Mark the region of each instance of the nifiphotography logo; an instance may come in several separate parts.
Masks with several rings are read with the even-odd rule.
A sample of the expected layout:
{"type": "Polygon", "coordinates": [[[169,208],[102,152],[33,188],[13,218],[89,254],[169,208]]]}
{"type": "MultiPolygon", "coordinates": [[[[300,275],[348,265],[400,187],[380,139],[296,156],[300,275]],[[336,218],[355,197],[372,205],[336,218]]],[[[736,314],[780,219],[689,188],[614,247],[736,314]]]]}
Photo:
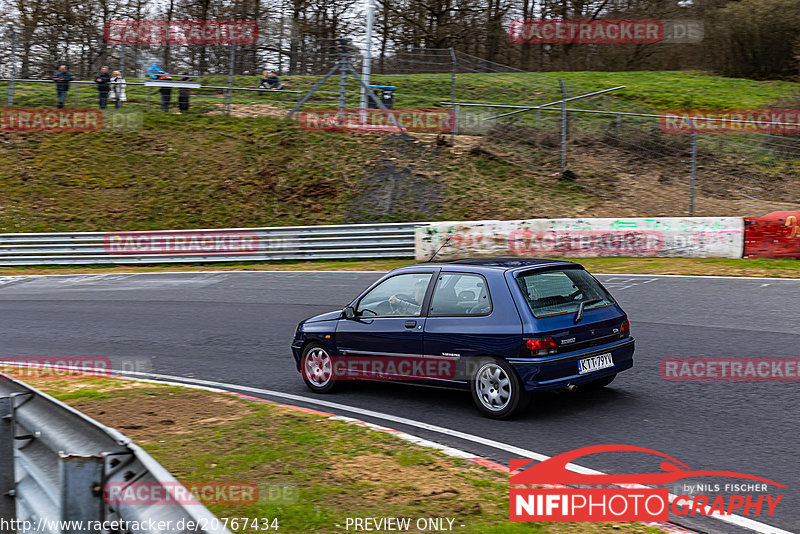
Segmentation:
{"type": "Polygon", "coordinates": [[[609,444],[579,448],[539,462],[527,459],[511,459],[510,464],[510,521],[638,521],[653,522],[668,521],[670,512],[677,516],[696,515],[726,515],[739,514],[747,516],[772,515],[783,496],[766,493],[769,487],[784,488],[781,484],[762,477],[737,472],[708,470],[694,470],[678,460],[663,453],[643,447],[615,444],[609,444]],[[571,470],[567,466],[579,458],[606,452],[638,452],[661,457],[660,472],[633,474],[582,473],[571,470]],[[688,494],[671,495],[667,485],[677,481],[698,477],[723,477],[749,481],[742,483],[681,485],[681,490],[688,494]],[[711,494],[722,491],[727,494],[711,494]]]}

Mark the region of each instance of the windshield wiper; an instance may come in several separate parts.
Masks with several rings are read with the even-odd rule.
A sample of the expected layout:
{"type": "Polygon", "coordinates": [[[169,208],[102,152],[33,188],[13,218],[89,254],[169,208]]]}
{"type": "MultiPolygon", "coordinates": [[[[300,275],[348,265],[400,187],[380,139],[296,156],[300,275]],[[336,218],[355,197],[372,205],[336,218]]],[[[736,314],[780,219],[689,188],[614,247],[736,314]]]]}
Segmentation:
{"type": "Polygon", "coordinates": [[[575,324],[579,323],[582,319],[584,312],[585,306],[594,304],[599,303],[604,301],[604,299],[593,299],[591,300],[582,301],[576,314],[574,321],[575,324]]]}

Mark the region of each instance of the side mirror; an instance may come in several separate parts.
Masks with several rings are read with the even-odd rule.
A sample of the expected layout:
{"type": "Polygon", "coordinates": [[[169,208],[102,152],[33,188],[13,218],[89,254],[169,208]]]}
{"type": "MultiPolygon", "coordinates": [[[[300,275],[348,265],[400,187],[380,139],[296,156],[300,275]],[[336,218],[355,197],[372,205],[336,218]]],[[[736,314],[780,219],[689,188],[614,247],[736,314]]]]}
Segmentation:
{"type": "Polygon", "coordinates": [[[344,317],[349,320],[352,320],[356,318],[356,314],[354,308],[351,306],[347,306],[349,307],[344,308],[343,313],[344,311],[344,317]]]}

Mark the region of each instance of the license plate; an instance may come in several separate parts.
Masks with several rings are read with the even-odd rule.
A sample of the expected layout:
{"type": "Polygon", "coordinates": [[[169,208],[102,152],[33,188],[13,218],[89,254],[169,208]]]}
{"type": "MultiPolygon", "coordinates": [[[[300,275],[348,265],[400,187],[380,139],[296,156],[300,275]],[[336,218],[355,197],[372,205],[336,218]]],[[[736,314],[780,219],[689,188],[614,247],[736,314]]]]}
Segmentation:
{"type": "Polygon", "coordinates": [[[579,374],[584,374],[614,366],[611,352],[587,358],[578,361],[579,374]]]}

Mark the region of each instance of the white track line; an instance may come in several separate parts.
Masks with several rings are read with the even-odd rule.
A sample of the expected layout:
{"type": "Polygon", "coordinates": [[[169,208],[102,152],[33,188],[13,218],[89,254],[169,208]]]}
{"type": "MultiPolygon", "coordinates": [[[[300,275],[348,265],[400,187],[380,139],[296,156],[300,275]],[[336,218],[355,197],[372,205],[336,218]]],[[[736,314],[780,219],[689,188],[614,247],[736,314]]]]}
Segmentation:
{"type": "MultiPolygon", "coordinates": [[[[523,458],[528,458],[543,461],[551,457],[533,451],[479,436],[407,418],[347,405],[289,393],[214,381],[151,373],[111,370],[113,374],[126,375],[194,384],[227,391],[234,390],[245,391],[345,411],[421,429],[468,441],[511,453],[523,458]]],[[[794,534],[788,531],[745,517],[733,514],[725,515],[716,513],[706,516],[714,519],[762,534],[794,534]]],[[[577,473],[597,475],[606,473],[570,463],[565,466],[572,471],[577,473]]],[[[670,503],[679,496],[669,493],[670,503]]],[[[109,372],[104,369],[99,371],[109,372]]],[[[706,510],[711,509],[707,505],[706,510]]]]}

